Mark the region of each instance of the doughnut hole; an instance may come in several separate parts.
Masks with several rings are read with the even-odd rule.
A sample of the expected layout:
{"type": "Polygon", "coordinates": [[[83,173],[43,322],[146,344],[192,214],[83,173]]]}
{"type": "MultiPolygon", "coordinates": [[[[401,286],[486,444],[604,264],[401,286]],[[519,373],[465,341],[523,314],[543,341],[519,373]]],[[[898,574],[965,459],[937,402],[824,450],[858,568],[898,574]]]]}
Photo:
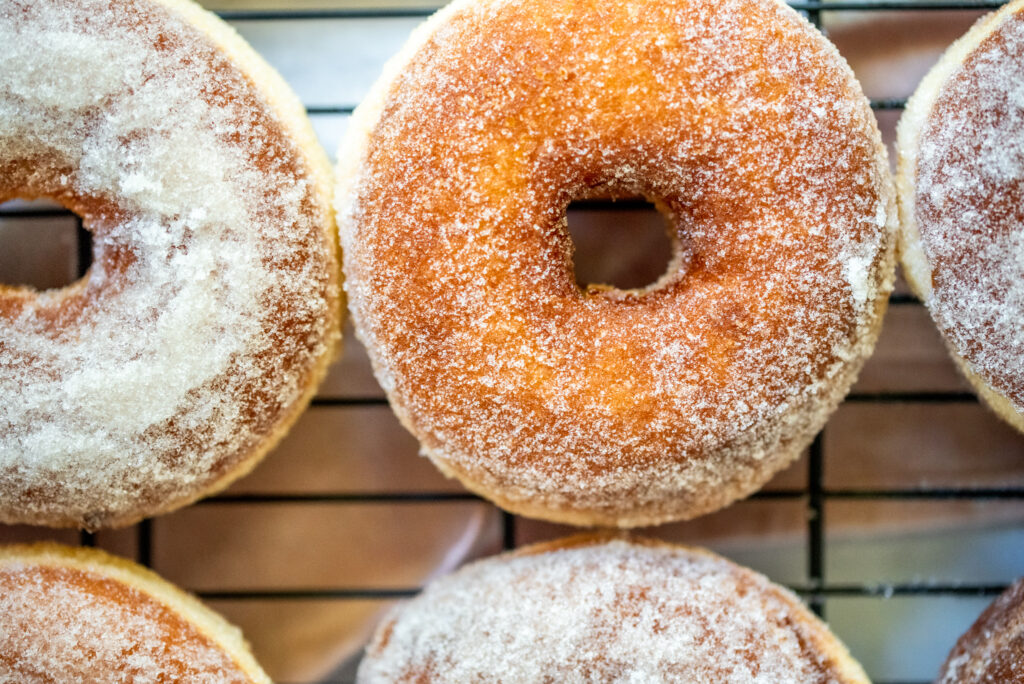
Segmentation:
{"type": "Polygon", "coordinates": [[[584,292],[612,289],[623,291],[645,290],[654,286],[674,269],[676,248],[673,229],[668,218],[657,209],[655,205],[642,197],[614,200],[602,199],[575,200],[567,209],[567,226],[573,246],[573,267],[576,283],[584,292]]]}
{"type": "Polygon", "coordinates": [[[51,200],[27,200],[15,199],[0,203],[0,286],[25,287],[40,291],[65,288],[74,284],[84,276],[92,262],[92,235],[83,226],[82,218],[69,209],[51,200]]]}

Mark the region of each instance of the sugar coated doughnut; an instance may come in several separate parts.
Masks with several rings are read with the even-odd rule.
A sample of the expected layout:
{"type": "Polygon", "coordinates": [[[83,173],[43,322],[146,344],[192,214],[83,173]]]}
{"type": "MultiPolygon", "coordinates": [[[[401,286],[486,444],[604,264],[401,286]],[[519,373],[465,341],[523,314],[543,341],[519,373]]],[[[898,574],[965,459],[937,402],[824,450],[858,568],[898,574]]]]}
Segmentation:
{"type": "Polygon", "coordinates": [[[928,308],[957,364],[981,397],[1003,419],[1024,432],[1024,254],[1024,1],[1019,0],[984,18],[946,51],[909,101],[898,128],[899,173],[898,179],[901,213],[900,253],[905,277],[928,308]]]}
{"type": "Polygon", "coordinates": [[[841,643],[792,594],[757,574],[706,551],[651,542],[627,541],[590,536],[539,545],[472,564],[427,586],[419,596],[397,607],[376,630],[356,679],[362,684],[409,682],[705,682],[868,683],[866,676],[841,643]]]}
{"type": "Polygon", "coordinates": [[[108,682],[199,682],[222,684],[270,683],[269,679],[252,656],[240,631],[201,603],[144,568],[96,550],[70,548],[52,544],[0,547],[0,682],[60,682],[64,684],[108,682]]]}
{"type": "Polygon", "coordinates": [[[850,70],[831,44],[794,11],[776,0],[523,0],[456,0],[417,31],[357,111],[340,153],[337,199],[347,286],[354,321],[394,410],[440,469],[511,511],[569,523],[632,526],[697,516],[753,492],[802,451],[847,391],[875,341],[894,274],[895,194],[873,115],[850,70]],[[565,209],[575,198],[647,196],[667,218],[675,253],[667,274],[645,289],[576,286],[565,209]]]}
{"type": "Polygon", "coordinates": [[[300,105],[283,81],[225,24],[186,0],[0,0],[0,198],[51,198],[80,214],[93,237],[94,261],[86,277],[66,288],[41,292],[25,287],[0,287],[0,522],[95,528],[127,524],[143,516],[172,509],[218,489],[248,471],[280,437],[310,399],[338,344],[341,310],[337,242],[330,202],[330,169],[300,105]]]}
{"type": "Polygon", "coordinates": [[[942,667],[937,684],[1024,684],[1024,580],[1019,580],[992,603],[964,635],[958,641],[942,667]]]}

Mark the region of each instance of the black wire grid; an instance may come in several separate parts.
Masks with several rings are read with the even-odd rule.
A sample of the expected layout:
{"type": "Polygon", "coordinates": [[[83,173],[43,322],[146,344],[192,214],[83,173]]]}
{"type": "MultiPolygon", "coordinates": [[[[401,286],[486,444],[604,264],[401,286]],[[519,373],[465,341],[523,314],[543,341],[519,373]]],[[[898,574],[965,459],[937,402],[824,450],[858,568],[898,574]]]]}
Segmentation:
{"type": "MultiPolygon", "coordinates": [[[[824,445],[820,433],[809,448],[807,478],[805,487],[760,491],[749,499],[804,501],[806,517],[807,583],[789,586],[818,614],[823,616],[828,597],[954,596],[959,597],[992,597],[1002,592],[1008,585],[997,583],[911,581],[899,583],[832,583],[826,577],[825,505],[827,501],[856,500],[947,501],[951,500],[990,501],[1024,501],[1024,487],[922,487],[897,489],[843,488],[824,486],[824,445]]],[[[228,506],[242,504],[378,504],[402,506],[458,501],[483,501],[475,495],[462,492],[416,492],[340,493],[320,494],[222,494],[194,504],[202,506],[228,506]]],[[[788,4],[804,14],[816,27],[821,28],[821,13],[887,10],[993,10],[1005,4],[998,0],[926,0],[790,0],[788,4]]],[[[337,586],[312,589],[222,590],[197,592],[205,600],[387,600],[414,596],[420,588],[372,588],[337,586]]],[[[229,21],[274,21],[324,19],[410,18],[430,16],[436,8],[224,11],[217,14],[229,21]]],[[[966,392],[912,392],[854,393],[847,396],[846,402],[884,404],[977,404],[976,395],[966,392]]],[[[0,209],[0,218],[38,218],[73,217],[77,222],[78,274],[84,275],[91,261],[91,234],[83,228],[81,219],[65,209],[0,209]]],[[[150,567],[154,545],[152,521],[147,519],[134,526],[137,544],[136,561],[150,567]]],[[[335,407],[387,406],[384,397],[315,398],[311,405],[335,407]]],[[[517,516],[501,511],[501,548],[508,550],[516,547],[517,516]]],[[[306,107],[310,117],[352,114],[354,105],[306,107]]],[[[876,110],[903,110],[905,99],[871,100],[871,107],[876,110]]],[[[890,306],[922,306],[914,296],[896,293],[890,299],[890,306]]],[[[598,203],[607,210],[635,208],[627,201],[598,203]]],[[[79,542],[84,546],[96,546],[95,535],[82,530],[79,542]]],[[[875,684],[925,684],[917,682],[901,681],[875,684]]]]}

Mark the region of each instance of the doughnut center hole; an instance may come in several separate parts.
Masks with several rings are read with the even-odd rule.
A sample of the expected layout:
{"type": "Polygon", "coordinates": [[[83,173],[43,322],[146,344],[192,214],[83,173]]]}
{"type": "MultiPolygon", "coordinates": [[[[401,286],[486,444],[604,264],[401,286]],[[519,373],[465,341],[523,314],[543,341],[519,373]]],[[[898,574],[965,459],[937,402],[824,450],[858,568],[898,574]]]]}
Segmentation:
{"type": "Polygon", "coordinates": [[[624,199],[590,199],[573,201],[567,208],[567,226],[574,247],[573,266],[576,283],[584,291],[595,289],[642,290],[656,284],[669,270],[674,258],[674,248],[669,220],[649,201],[642,196],[624,199]]]}
{"type": "Polygon", "coordinates": [[[30,287],[37,290],[60,289],[73,284],[84,276],[92,262],[92,235],[84,227],[80,216],[52,200],[29,200],[15,199],[0,203],[0,285],[30,287]]]}

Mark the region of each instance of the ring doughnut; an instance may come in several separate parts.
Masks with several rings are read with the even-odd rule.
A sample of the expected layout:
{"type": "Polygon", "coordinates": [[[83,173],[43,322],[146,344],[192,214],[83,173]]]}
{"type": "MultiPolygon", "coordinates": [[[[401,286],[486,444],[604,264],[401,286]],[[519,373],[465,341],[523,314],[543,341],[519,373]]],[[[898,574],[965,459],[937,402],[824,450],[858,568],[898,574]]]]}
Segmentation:
{"type": "Polygon", "coordinates": [[[221,488],[250,469],[278,441],[310,399],[338,345],[342,305],[329,167],[298,101],[283,82],[229,27],[187,0],[45,0],[40,2],[0,1],[0,200],[50,198],[77,212],[93,235],[94,261],[86,277],[66,288],[41,292],[24,287],[0,286],[0,499],[0,522],[95,528],[121,525],[180,506],[221,488]]]}
{"type": "Polygon", "coordinates": [[[1024,580],[1018,580],[987,608],[965,634],[960,637],[942,667],[937,684],[1024,684],[1024,580]]]}
{"type": "Polygon", "coordinates": [[[104,682],[165,682],[270,683],[269,679],[256,662],[239,630],[195,599],[143,568],[94,549],[75,549],[46,543],[29,546],[0,547],[0,681],[81,683],[104,682]]]}
{"type": "Polygon", "coordinates": [[[911,96],[898,127],[898,185],[901,212],[900,253],[906,279],[926,305],[957,365],[983,400],[1005,421],[1024,432],[1024,326],[1024,154],[1024,2],[1018,0],[983,18],[948,49],[911,96]]]}
{"type": "Polygon", "coordinates": [[[420,595],[396,608],[377,629],[358,672],[358,683],[506,681],[610,682],[631,681],[728,682],[732,681],[867,683],[866,676],[841,643],[792,594],[757,574],[706,551],[653,542],[626,541],[597,537],[577,537],[529,547],[471,564],[428,585],[420,595]]]}
{"type": "Polygon", "coordinates": [[[417,31],[357,111],[339,155],[337,202],[349,309],[393,410],[443,472],[513,512],[574,524],[635,526],[693,517],[750,494],[801,453],[849,388],[876,339],[894,274],[895,200],[883,146],[869,105],[837,50],[794,11],[775,0],[628,0],[621,2],[456,0],[417,31]],[[667,274],[645,290],[576,286],[565,209],[574,198],[643,195],[656,204],[670,223],[675,255],[667,274]]]}

